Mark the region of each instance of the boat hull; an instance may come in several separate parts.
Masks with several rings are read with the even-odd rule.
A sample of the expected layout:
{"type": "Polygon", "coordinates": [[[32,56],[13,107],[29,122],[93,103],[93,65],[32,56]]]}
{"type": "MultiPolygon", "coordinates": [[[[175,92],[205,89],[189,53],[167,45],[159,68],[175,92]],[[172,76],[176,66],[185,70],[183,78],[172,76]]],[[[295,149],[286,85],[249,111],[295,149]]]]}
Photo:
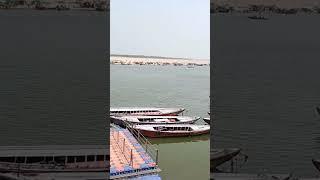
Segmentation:
{"type": "Polygon", "coordinates": [[[214,154],[216,153],[211,153],[210,162],[211,168],[215,169],[217,167],[226,162],[231,160],[234,157],[240,153],[241,149],[235,148],[233,149],[226,149],[220,153],[214,154]]]}
{"type": "Polygon", "coordinates": [[[89,166],[79,166],[78,168],[76,167],[71,168],[71,167],[58,166],[46,167],[40,168],[42,167],[35,168],[31,168],[21,167],[24,165],[19,166],[18,164],[14,165],[1,165],[0,168],[0,173],[27,173],[31,174],[36,173],[34,174],[41,173],[63,173],[82,172],[105,172],[109,170],[109,166],[105,165],[100,167],[90,168],[87,167],[89,166]]]}
{"type": "Polygon", "coordinates": [[[117,117],[110,117],[110,122],[118,125],[122,127],[127,127],[125,126],[129,124],[138,125],[147,125],[158,124],[156,125],[161,124],[193,124],[201,118],[199,117],[200,118],[195,118],[189,121],[190,120],[186,121],[182,121],[166,122],[133,122],[122,120],[121,117],[117,118],[117,117]]]}
{"type": "Polygon", "coordinates": [[[152,131],[137,129],[141,132],[140,133],[147,137],[153,138],[168,137],[177,137],[194,136],[201,135],[210,133],[210,128],[209,130],[195,131],[188,132],[186,131],[178,132],[174,132],[166,131],[168,132],[160,131],[152,131]]]}
{"type": "MultiPolygon", "coordinates": [[[[182,113],[185,109],[169,109],[171,110],[164,111],[160,110],[157,112],[144,112],[128,113],[115,113],[116,111],[115,109],[115,112],[111,111],[110,114],[110,116],[177,116],[182,113]]],[[[128,111],[130,111],[129,109],[128,111]]]]}

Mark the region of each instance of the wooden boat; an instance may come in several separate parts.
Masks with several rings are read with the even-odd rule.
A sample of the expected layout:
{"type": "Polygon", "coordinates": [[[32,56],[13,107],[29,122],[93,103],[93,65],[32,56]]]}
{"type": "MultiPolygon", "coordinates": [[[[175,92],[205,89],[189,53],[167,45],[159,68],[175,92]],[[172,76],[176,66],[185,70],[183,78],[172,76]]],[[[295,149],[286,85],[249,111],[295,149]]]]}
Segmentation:
{"type": "Polygon", "coordinates": [[[258,20],[267,20],[269,19],[265,17],[260,15],[260,16],[255,15],[253,16],[248,16],[249,19],[258,20]]]}
{"type": "Polygon", "coordinates": [[[200,117],[196,117],[178,116],[119,116],[121,117],[115,116],[111,116],[110,118],[112,123],[118,124],[119,125],[123,125],[123,121],[124,122],[132,124],[192,124],[198,120],[200,119],[200,117]]]}
{"type": "Polygon", "coordinates": [[[176,116],[181,113],[186,109],[182,108],[157,108],[149,107],[151,108],[145,107],[121,107],[117,108],[110,108],[110,115],[113,116],[176,116]]]}
{"type": "Polygon", "coordinates": [[[208,125],[204,125],[184,124],[167,124],[163,125],[136,125],[132,127],[137,130],[142,134],[147,137],[153,137],[151,138],[162,137],[172,137],[191,136],[200,135],[210,133],[210,126],[208,125]]]}
{"type": "Polygon", "coordinates": [[[234,157],[238,155],[240,153],[241,149],[239,148],[229,148],[225,149],[214,149],[210,151],[210,162],[211,166],[210,167],[214,169],[224,163],[230,160],[234,157]]]}
{"type": "Polygon", "coordinates": [[[93,172],[104,172],[109,169],[109,165],[110,157],[109,153],[108,146],[102,145],[91,145],[89,146],[6,146],[0,147],[0,173],[21,173],[26,174],[49,173],[93,172]]]}
{"type": "Polygon", "coordinates": [[[210,122],[210,117],[208,118],[203,118],[204,121],[208,124],[210,124],[211,120],[210,122]]]}
{"type": "Polygon", "coordinates": [[[312,162],[318,171],[320,171],[320,160],[312,159],[312,162]]]}
{"type": "Polygon", "coordinates": [[[320,115],[320,107],[316,107],[316,110],[319,115],[320,115]]]}

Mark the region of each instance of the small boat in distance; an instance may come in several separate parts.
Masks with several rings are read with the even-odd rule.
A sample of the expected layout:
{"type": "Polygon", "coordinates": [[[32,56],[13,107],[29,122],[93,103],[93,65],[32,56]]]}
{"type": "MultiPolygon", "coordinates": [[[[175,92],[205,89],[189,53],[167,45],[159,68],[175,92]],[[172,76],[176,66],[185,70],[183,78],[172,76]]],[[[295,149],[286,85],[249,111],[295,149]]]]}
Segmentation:
{"type": "Polygon", "coordinates": [[[320,160],[312,159],[312,162],[318,171],[320,171],[320,160]]]}
{"type": "Polygon", "coordinates": [[[320,114],[320,107],[318,106],[317,105],[316,110],[318,114],[319,116],[320,114]]]}
{"type": "Polygon", "coordinates": [[[210,151],[210,168],[214,169],[224,163],[230,160],[234,157],[238,155],[241,151],[241,149],[239,148],[229,148],[225,149],[214,149],[210,151]]]}
{"type": "Polygon", "coordinates": [[[181,113],[186,109],[182,108],[163,108],[145,107],[120,107],[116,108],[110,108],[110,115],[113,116],[176,116],[181,113]]]}
{"type": "Polygon", "coordinates": [[[248,16],[249,19],[258,20],[267,20],[269,19],[261,15],[254,15],[252,16],[248,16]]]}
{"type": "Polygon", "coordinates": [[[206,134],[210,133],[210,126],[208,125],[204,125],[184,124],[168,124],[164,125],[136,125],[132,127],[137,130],[142,134],[147,137],[155,138],[162,137],[175,137],[188,136],[192,136],[206,134]]]}
{"type": "Polygon", "coordinates": [[[180,116],[111,116],[111,122],[112,122],[119,125],[123,125],[123,121],[124,122],[132,124],[192,124],[196,122],[196,121],[200,119],[200,117],[196,117],[180,116]]]}
{"type": "Polygon", "coordinates": [[[203,118],[204,121],[208,124],[210,124],[211,120],[210,122],[210,117],[208,118],[203,118]]]}

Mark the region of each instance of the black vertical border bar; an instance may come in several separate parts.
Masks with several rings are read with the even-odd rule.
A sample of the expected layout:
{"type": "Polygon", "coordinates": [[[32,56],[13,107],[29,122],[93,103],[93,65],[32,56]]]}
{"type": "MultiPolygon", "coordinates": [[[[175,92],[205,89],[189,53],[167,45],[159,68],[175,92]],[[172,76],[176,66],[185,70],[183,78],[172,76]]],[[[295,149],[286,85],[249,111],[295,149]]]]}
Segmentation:
{"type": "Polygon", "coordinates": [[[210,127],[210,152],[209,150],[210,156],[209,155],[210,159],[209,158],[210,165],[210,179],[213,179],[212,175],[213,175],[212,169],[211,166],[211,150],[213,149],[214,145],[214,135],[213,130],[214,110],[213,112],[214,106],[214,91],[213,93],[214,87],[214,56],[214,49],[213,44],[214,36],[214,32],[213,13],[213,6],[214,0],[210,0],[210,122],[211,120],[210,127]]]}
{"type": "MultiPolygon", "coordinates": [[[[106,123],[103,127],[106,127],[106,140],[108,148],[109,156],[110,157],[110,121],[109,117],[110,105],[110,0],[106,0],[106,24],[106,58],[105,56],[106,64],[106,81],[107,79],[106,86],[106,91],[107,95],[105,111],[106,123]]],[[[110,173],[110,167],[107,171],[107,179],[111,179],[108,177],[110,176],[109,171],[110,173]]],[[[110,166],[110,158],[109,159],[109,168],[110,166]]]]}

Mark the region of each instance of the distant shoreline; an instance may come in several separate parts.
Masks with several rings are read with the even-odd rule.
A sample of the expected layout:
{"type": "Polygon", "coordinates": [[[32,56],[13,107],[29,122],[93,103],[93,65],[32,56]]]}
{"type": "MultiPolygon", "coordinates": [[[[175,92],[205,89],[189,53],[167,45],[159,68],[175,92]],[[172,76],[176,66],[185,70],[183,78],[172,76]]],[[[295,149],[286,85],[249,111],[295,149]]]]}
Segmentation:
{"type": "Polygon", "coordinates": [[[234,13],[243,14],[254,14],[252,13],[259,14],[280,14],[285,15],[306,14],[319,14],[320,16],[320,7],[315,5],[310,7],[311,6],[305,7],[281,7],[274,4],[269,5],[259,4],[250,4],[239,6],[241,5],[235,5],[224,3],[225,4],[219,3],[214,3],[216,4],[211,3],[210,6],[210,13],[213,14],[230,14],[234,13]]]}
{"type": "Polygon", "coordinates": [[[175,58],[169,58],[163,57],[149,56],[121,55],[111,55],[110,58],[110,64],[119,65],[159,65],[164,66],[168,65],[179,66],[209,66],[210,64],[210,60],[202,59],[195,59],[175,58]]]}
{"type": "Polygon", "coordinates": [[[110,10],[110,4],[108,3],[104,0],[96,0],[79,2],[75,1],[65,0],[59,1],[37,0],[21,0],[17,1],[13,0],[8,0],[4,1],[0,1],[0,10],[33,10],[50,11],[54,10],[59,11],[97,11],[106,12],[110,10]]]}

